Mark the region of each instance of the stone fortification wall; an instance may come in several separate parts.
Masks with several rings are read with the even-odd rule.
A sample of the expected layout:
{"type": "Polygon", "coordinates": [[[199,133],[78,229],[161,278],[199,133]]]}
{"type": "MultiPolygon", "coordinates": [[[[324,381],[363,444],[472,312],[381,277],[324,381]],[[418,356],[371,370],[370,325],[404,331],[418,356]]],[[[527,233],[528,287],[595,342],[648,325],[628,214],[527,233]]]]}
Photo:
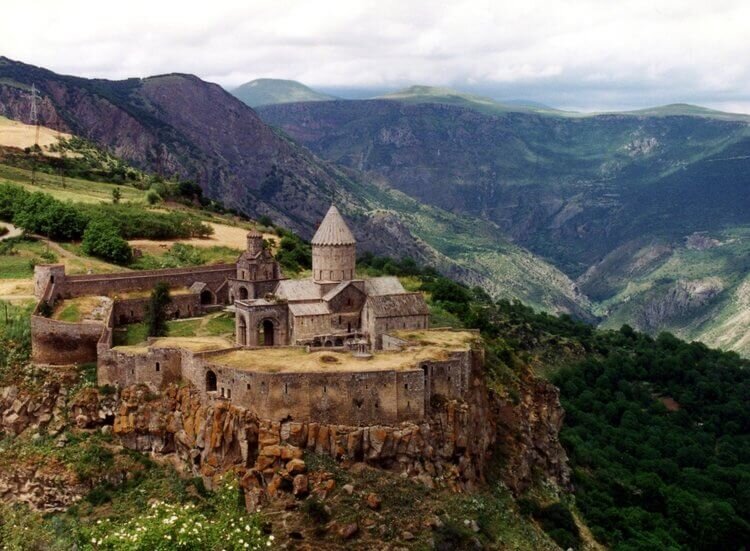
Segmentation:
{"type": "Polygon", "coordinates": [[[145,384],[155,391],[171,383],[178,383],[181,379],[183,357],[191,353],[181,349],[163,348],[151,348],[145,353],[135,353],[114,349],[106,350],[99,354],[97,369],[97,382],[100,386],[109,385],[122,387],[137,384],[145,384]]]}
{"type": "Polygon", "coordinates": [[[372,371],[340,371],[305,373],[272,373],[238,369],[217,363],[214,358],[227,350],[197,353],[182,349],[148,348],[137,353],[114,350],[100,351],[98,369],[99,384],[125,386],[138,383],[146,384],[156,390],[167,384],[181,380],[191,383],[206,401],[226,400],[236,405],[250,409],[260,418],[276,421],[291,420],[346,424],[358,426],[376,423],[396,423],[423,419],[439,396],[439,401],[466,398],[471,370],[484,364],[481,351],[452,352],[448,359],[425,362],[413,369],[372,371]]]}
{"type": "Polygon", "coordinates": [[[54,320],[37,315],[32,315],[31,320],[32,350],[32,362],[55,365],[62,365],[97,361],[97,345],[105,329],[105,323],[88,321],[80,323],[73,323],[54,320]]]}
{"type": "Polygon", "coordinates": [[[222,264],[210,266],[127,272],[111,274],[73,275],[65,275],[58,265],[37,266],[35,270],[35,290],[46,288],[46,283],[54,278],[55,289],[54,298],[70,298],[88,295],[110,295],[113,293],[149,289],[159,282],[165,282],[173,287],[183,286],[188,287],[198,281],[206,283],[211,291],[217,296],[223,286],[224,295],[229,292],[225,283],[227,279],[234,277],[236,270],[235,264],[222,264]]]}
{"type": "MultiPolygon", "coordinates": [[[[150,297],[139,298],[120,300],[116,300],[114,304],[114,321],[119,325],[136,323],[144,320],[147,308],[150,301],[150,297]]],[[[200,302],[200,295],[196,293],[182,294],[172,295],[172,301],[165,309],[168,317],[173,318],[180,318],[196,316],[202,314],[202,306],[200,302]]]]}

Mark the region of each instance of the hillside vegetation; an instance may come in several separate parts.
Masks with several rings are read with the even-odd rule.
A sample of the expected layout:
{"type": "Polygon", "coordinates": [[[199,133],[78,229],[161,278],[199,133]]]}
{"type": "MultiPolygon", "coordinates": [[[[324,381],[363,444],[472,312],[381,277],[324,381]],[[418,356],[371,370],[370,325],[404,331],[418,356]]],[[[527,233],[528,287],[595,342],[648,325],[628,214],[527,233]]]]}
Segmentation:
{"type": "MultiPolygon", "coordinates": [[[[747,117],[679,105],[637,112],[587,115],[508,109],[488,99],[440,89],[414,87],[380,100],[277,105],[258,109],[262,117],[325,158],[373,175],[420,202],[448,210],[476,228],[497,227],[502,235],[545,259],[573,282],[580,299],[607,328],[626,323],[653,334],[663,330],[749,354],[743,305],[748,261],[747,228],[750,223],[750,128],[747,117]]],[[[460,244],[462,257],[482,267],[489,260],[484,250],[473,250],[467,241],[460,244]]]]}
{"type": "Polygon", "coordinates": [[[230,92],[250,107],[263,105],[296,102],[313,101],[328,101],[337,99],[333,96],[318,92],[299,82],[290,80],[263,78],[244,83],[230,92]]]}

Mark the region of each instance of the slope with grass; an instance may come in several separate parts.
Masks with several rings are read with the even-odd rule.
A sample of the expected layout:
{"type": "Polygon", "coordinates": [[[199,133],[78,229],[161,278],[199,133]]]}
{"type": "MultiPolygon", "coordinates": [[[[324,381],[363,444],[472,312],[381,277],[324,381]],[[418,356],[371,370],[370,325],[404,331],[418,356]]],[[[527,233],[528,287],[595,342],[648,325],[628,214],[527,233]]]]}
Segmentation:
{"type": "Polygon", "coordinates": [[[328,101],[337,99],[333,96],[319,92],[297,81],[280,79],[262,78],[247,82],[231,90],[231,93],[250,107],[272,104],[311,101],[328,101]]]}

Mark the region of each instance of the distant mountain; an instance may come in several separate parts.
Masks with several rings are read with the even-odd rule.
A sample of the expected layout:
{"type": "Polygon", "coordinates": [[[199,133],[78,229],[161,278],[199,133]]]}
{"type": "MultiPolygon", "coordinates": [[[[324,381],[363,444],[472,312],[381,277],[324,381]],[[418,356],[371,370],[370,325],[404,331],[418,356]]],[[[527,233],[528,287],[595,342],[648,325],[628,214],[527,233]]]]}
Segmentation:
{"type": "MultiPolygon", "coordinates": [[[[362,251],[414,259],[434,266],[444,272],[471,285],[480,285],[496,296],[521,299],[535,307],[590,318],[590,307],[569,278],[549,264],[509,241],[497,225],[428,205],[384,185],[382,178],[337,166],[318,157],[261,121],[255,111],[215,84],[207,83],[192,75],[174,74],[120,81],[93,80],[63,75],[0,57],[0,115],[28,123],[30,86],[35,84],[41,95],[39,110],[41,123],[87,138],[138,167],[199,182],[207,195],[251,216],[267,215],[280,225],[286,226],[309,238],[332,201],[336,202],[350,221],[362,251]]],[[[311,102],[323,104],[347,102],[311,102]]]]}
{"type": "Polygon", "coordinates": [[[271,106],[259,110],[261,117],[325,158],[373,175],[419,201],[495,224],[515,241],[551,262],[574,280],[606,324],[627,323],[652,332],[667,330],[750,354],[746,319],[736,305],[748,303],[749,251],[743,247],[750,238],[750,126],[746,118],[688,106],[671,106],[638,112],[589,115],[500,109],[489,99],[418,86],[378,100],[271,106]],[[697,232],[725,245],[701,251],[686,246],[687,239],[697,232]]]}
{"type": "Polygon", "coordinates": [[[667,117],[676,116],[685,116],[715,118],[725,120],[740,120],[750,122],[750,115],[723,112],[699,106],[687,104],[671,104],[667,105],[631,111],[625,111],[620,113],[641,116],[667,117]]]}
{"type": "Polygon", "coordinates": [[[263,78],[248,82],[230,91],[236,97],[251,107],[274,104],[311,101],[325,101],[337,99],[333,96],[318,92],[297,81],[278,79],[263,78]]]}
{"type": "Polygon", "coordinates": [[[532,112],[541,113],[552,112],[561,113],[544,105],[517,101],[502,103],[488,97],[462,92],[448,88],[415,85],[404,89],[382,95],[374,99],[382,99],[413,103],[434,103],[461,106],[473,109],[490,114],[509,112],[532,112]]]}

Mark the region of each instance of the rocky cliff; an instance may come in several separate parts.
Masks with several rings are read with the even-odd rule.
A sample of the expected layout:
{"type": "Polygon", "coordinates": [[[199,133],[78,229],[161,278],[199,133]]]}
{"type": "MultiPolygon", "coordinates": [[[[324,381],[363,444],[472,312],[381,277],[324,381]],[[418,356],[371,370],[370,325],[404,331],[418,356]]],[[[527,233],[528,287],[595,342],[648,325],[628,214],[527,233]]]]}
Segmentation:
{"type": "MultiPolygon", "coordinates": [[[[157,395],[144,386],[130,386],[116,395],[103,395],[91,386],[75,392],[75,386],[57,379],[32,392],[9,386],[0,390],[1,432],[33,441],[46,436],[54,447],[64,450],[67,442],[67,431],[112,432],[121,446],[168,460],[185,473],[202,477],[209,486],[230,471],[241,476],[250,508],[285,491],[298,496],[313,492],[324,493],[329,479],[308,470],[302,458],[311,453],[329,457],[345,466],[360,464],[403,473],[431,488],[437,485],[459,492],[478,488],[487,480],[489,464],[502,465],[501,475],[507,486],[516,493],[524,491],[539,475],[564,488],[570,485],[565,454],[557,438],[563,414],[554,387],[530,376],[522,383],[520,402],[503,398],[487,389],[482,372],[473,373],[471,398],[465,402],[453,400],[432,404],[432,414],[422,423],[403,423],[392,426],[347,426],[308,422],[275,422],[259,419],[253,412],[221,400],[206,404],[193,388],[172,385],[157,395]]],[[[124,465],[92,480],[57,459],[18,453],[11,454],[12,464],[0,465],[0,499],[24,502],[39,510],[59,510],[70,506],[104,480],[115,484],[128,477],[124,465]]]]}

